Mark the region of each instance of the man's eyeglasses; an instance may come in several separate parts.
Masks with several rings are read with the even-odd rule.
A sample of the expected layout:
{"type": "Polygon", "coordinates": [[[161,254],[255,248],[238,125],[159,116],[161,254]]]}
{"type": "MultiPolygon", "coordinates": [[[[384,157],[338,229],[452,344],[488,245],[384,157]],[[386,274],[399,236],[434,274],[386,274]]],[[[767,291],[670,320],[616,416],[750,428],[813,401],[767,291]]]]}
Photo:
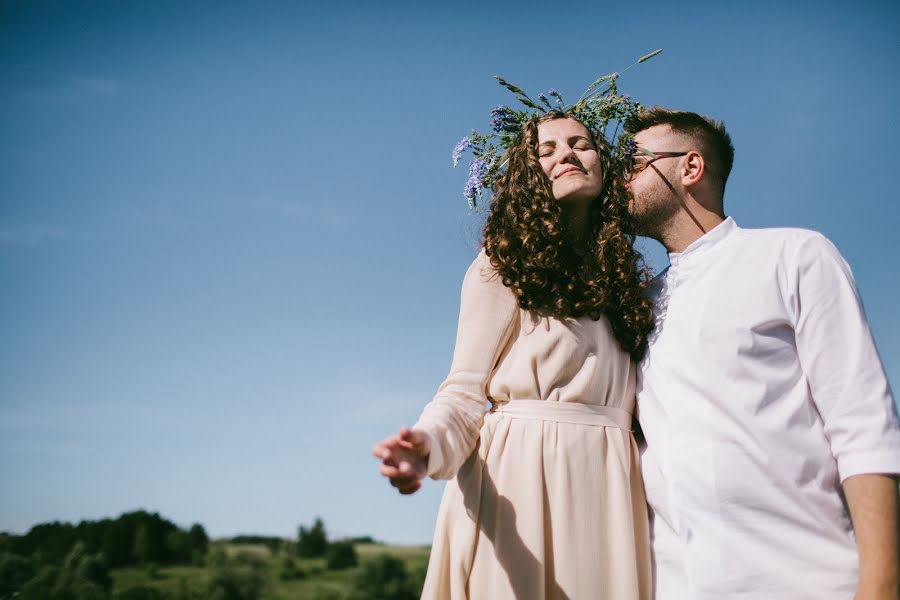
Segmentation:
{"type": "Polygon", "coordinates": [[[657,160],[664,158],[685,156],[689,153],[685,151],[659,151],[655,152],[644,148],[638,148],[630,155],[631,159],[629,167],[626,171],[626,180],[630,181],[657,160]]]}

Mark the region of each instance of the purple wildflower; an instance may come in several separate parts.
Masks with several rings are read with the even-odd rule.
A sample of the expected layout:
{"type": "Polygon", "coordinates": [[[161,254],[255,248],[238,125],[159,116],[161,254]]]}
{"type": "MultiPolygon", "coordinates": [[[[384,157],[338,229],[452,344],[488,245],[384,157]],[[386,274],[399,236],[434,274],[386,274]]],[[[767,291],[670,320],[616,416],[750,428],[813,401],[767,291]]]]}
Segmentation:
{"type": "Polygon", "coordinates": [[[562,105],[562,98],[559,92],[553,88],[552,88],[548,91],[547,95],[556,99],[557,103],[557,105],[562,105]]]}
{"type": "Polygon", "coordinates": [[[540,93],[538,96],[539,100],[543,103],[549,107],[550,105],[551,107],[550,102],[548,98],[544,93],[540,93]]]}
{"type": "Polygon", "coordinates": [[[634,155],[637,150],[637,146],[636,142],[633,137],[629,137],[626,142],[626,147],[628,155],[634,155]]]}
{"type": "Polygon", "coordinates": [[[465,186],[464,195],[469,201],[470,206],[474,207],[476,195],[480,196],[482,190],[484,186],[484,180],[487,173],[487,164],[484,160],[476,159],[471,162],[469,166],[469,174],[467,182],[465,186]]]}
{"type": "Polygon", "coordinates": [[[519,125],[514,112],[509,108],[503,105],[498,105],[490,111],[492,116],[491,123],[492,129],[499,133],[513,133],[518,130],[519,125]]]}
{"type": "Polygon", "coordinates": [[[620,76],[619,72],[614,72],[613,74],[612,72],[610,79],[613,81],[618,80],[620,76]]]}
{"type": "Polygon", "coordinates": [[[458,164],[462,154],[471,144],[471,138],[467,136],[461,139],[455,146],[452,153],[453,166],[456,167],[458,164]]]}

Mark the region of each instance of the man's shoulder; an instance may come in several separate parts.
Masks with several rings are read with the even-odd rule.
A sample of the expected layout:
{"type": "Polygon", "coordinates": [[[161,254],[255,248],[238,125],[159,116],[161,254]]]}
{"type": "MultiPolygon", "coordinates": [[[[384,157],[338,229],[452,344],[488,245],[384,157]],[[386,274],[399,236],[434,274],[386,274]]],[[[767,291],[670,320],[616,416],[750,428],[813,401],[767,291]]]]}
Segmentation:
{"type": "Polygon", "coordinates": [[[747,250],[749,246],[759,253],[773,253],[784,259],[796,258],[801,255],[809,255],[813,256],[825,253],[839,254],[833,243],[823,233],[811,229],[790,227],[771,227],[769,228],[742,228],[737,231],[737,241],[744,247],[740,250],[747,250]]]}
{"type": "Polygon", "coordinates": [[[737,230],[738,238],[752,242],[765,243],[802,244],[812,240],[828,240],[822,233],[811,229],[791,227],[770,227],[766,228],[741,228],[737,230]]]}

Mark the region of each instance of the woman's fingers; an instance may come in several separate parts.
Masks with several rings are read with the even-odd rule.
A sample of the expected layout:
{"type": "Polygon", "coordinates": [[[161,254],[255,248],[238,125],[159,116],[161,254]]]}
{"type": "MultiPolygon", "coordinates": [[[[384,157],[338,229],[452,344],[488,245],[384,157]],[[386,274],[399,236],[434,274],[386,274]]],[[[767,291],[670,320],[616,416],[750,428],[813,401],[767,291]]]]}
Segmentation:
{"type": "Polygon", "coordinates": [[[373,455],[377,458],[384,460],[388,459],[393,455],[394,447],[390,445],[385,442],[377,443],[373,448],[373,455]]]}
{"type": "Polygon", "coordinates": [[[373,455],[377,458],[386,459],[398,448],[402,447],[402,442],[400,434],[399,434],[388,437],[374,445],[373,450],[373,455]]]}
{"type": "Polygon", "coordinates": [[[389,478],[393,481],[394,479],[403,478],[408,478],[410,475],[408,471],[406,472],[402,471],[398,466],[389,464],[382,464],[379,470],[382,475],[389,478]]]}
{"type": "Polygon", "coordinates": [[[411,494],[417,491],[421,486],[421,482],[417,480],[416,482],[408,486],[402,487],[398,487],[398,491],[402,494],[406,495],[411,494]]]}
{"type": "Polygon", "coordinates": [[[389,477],[391,485],[401,490],[408,489],[414,486],[417,490],[420,483],[420,479],[414,475],[412,476],[407,475],[403,476],[399,476],[389,477]]]}
{"type": "Polygon", "coordinates": [[[409,494],[414,492],[420,488],[422,475],[407,461],[402,461],[398,465],[382,464],[380,468],[380,473],[384,476],[389,478],[391,485],[397,488],[403,494],[409,494]]]}
{"type": "Polygon", "coordinates": [[[408,478],[421,479],[423,475],[420,471],[407,461],[401,461],[397,464],[387,462],[383,463],[379,469],[381,474],[392,479],[403,478],[408,478]]]}
{"type": "Polygon", "coordinates": [[[418,454],[423,455],[427,453],[426,443],[426,436],[421,431],[411,430],[403,427],[398,435],[399,441],[399,445],[405,449],[418,454]]]}
{"type": "Polygon", "coordinates": [[[373,446],[373,455],[382,461],[380,468],[381,475],[389,478],[391,485],[397,488],[400,493],[405,495],[415,493],[421,486],[421,480],[424,475],[424,463],[423,459],[427,454],[425,437],[421,432],[402,427],[398,433],[383,440],[373,446]]]}

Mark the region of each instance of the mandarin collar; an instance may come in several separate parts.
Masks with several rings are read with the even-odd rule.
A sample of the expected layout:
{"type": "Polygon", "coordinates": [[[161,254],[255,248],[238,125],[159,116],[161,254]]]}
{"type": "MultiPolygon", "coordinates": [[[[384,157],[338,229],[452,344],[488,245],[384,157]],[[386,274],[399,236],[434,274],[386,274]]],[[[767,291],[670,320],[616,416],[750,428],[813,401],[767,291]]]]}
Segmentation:
{"type": "Polygon", "coordinates": [[[732,233],[738,228],[733,218],[729,216],[724,221],[708,232],[693,242],[683,251],[679,253],[668,253],[671,268],[677,268],[692,263],[708,254],[710,250],[721,243],[732,233]]]}

